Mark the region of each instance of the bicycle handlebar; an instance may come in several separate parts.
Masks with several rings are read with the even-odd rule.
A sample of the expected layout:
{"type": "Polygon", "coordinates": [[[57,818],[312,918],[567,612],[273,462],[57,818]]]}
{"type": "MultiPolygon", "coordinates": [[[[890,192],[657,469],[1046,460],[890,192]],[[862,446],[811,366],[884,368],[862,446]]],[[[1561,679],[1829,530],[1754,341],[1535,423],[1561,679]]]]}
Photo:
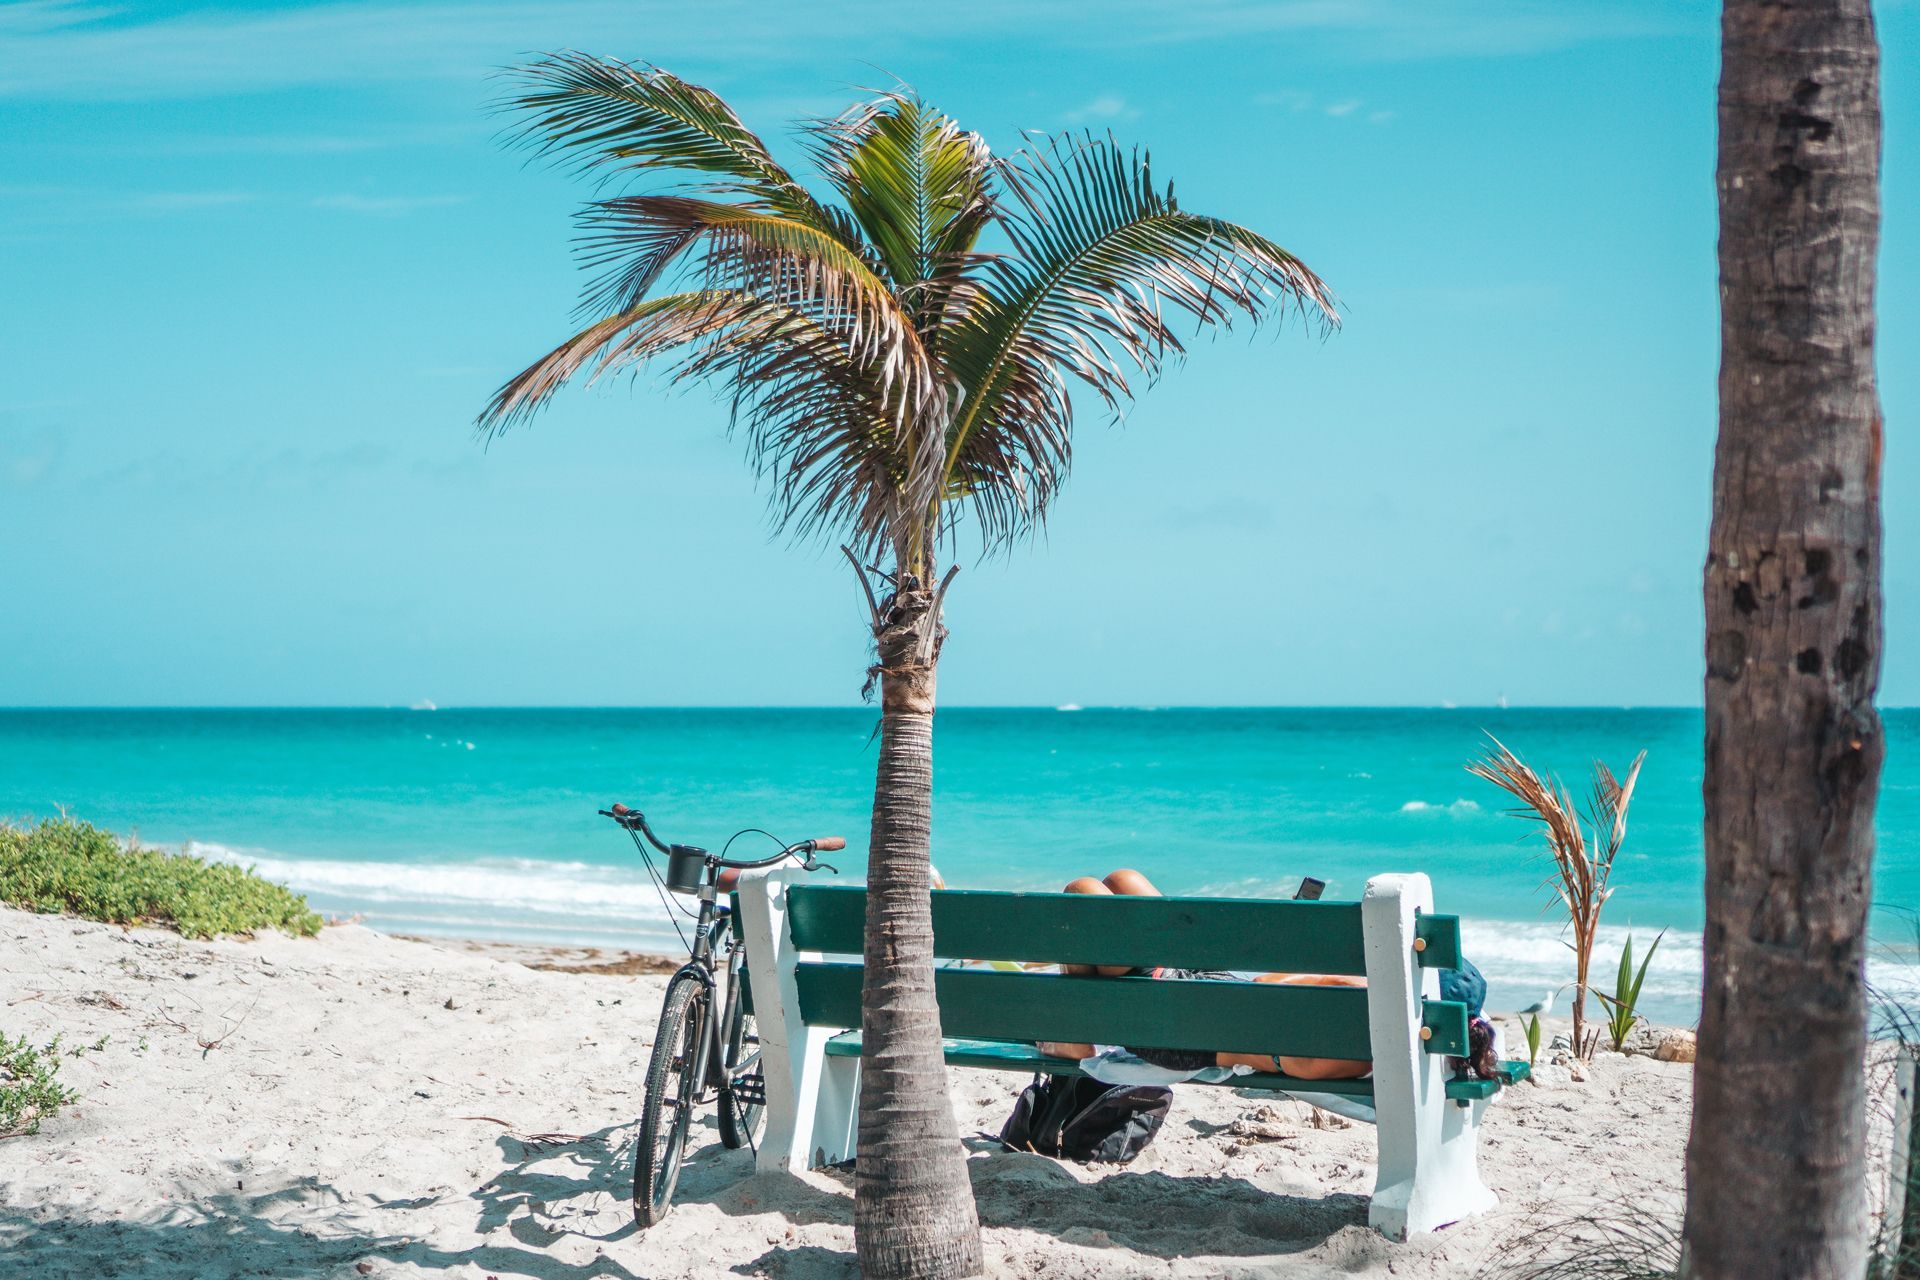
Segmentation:
{"type": "Polygon", "coordinates": [[[601,815],[611,817],[624,828],[630,831],[637,831],[657,850],[664,855],[671,855],[671,848],[659,839],[647,824],[644,814],[630,808],[624,804],[616,802],[608,809],[598,811],[601,815]]]}
{"type": "MultiPolygon", "coordinates": [[[[749,870],[769,867],[790,857],[800,857],[810,871],[816,864],[813,858],[814,852],[843,850],[847,844],[843,837],[832,836],[801,841],[785,847],[778,853],[765,859],[750,861],[731,860],[707,854],[708,861],[714,866],[738,870],[749,870]]],[[[638,832],[660,853],[671,856],[675,848],[663,843],[649,827],[643,814],[622,803],[615,802],[610,808],[597,811],[603,816],[609,817],[631,832],[638,832]]]]}
{"type": "Polygon", "coordinates": [[[714,865],[723,868],[743,871],[763,868],[774,865],[790,857],[801,857],[803,861],[808,860],[816,845],[815,841],[808,840],[785,847],[777,853],[765,859],[748,861],[713,858],[714,865]]]}

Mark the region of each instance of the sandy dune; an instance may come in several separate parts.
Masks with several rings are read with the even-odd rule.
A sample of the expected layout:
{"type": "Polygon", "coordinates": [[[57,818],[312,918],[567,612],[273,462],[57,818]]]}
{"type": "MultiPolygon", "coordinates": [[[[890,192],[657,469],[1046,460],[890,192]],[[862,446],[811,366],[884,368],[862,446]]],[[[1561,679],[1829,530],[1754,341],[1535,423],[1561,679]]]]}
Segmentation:
{"type": "MultiPolygon", "coordinates": [[[[318,938],[210,942],[0,909],[0,1028],[38,1040],[61,1030],[71,1043],[109,1042],[64,1069],[85,1097],[36,1136],[0,1141],[0,1276],[45,1278],[384,1277],[851,1277],[851,1181],[845,1173],[755,1177],[748,1153],[721,1149],[710,1123],[682,1179],[681,1205],[662,1227],[636,1234],[627,1207],[638,1084],[664,978],[532,970],[509,959],[338,926],[318,938]]],[[[1308,1107],[1212,1088],[1182,1087],[1168,1128],[1138,1161],[1119,1169],[1081,1168],[972,1142],[972,1168],[993,1274],[1019,1277],[1469,1275],[1566,1207],[1624,1199],[1650,1209],[1678,1206],[1691,1067],[1603,1054],[1588,1082],[1516,1088],[1489,1118],[1482,1159],[1503,1206],[1492,1216],[1399,1246],[1364,1227],[1374,1139],[1365,1126],[1315,1127],[1308,1107]]],[[[997,1129],[1022,1081],[1002,1074],[954,1071],[954,1097],[963,1132],[997,1129]]]]}

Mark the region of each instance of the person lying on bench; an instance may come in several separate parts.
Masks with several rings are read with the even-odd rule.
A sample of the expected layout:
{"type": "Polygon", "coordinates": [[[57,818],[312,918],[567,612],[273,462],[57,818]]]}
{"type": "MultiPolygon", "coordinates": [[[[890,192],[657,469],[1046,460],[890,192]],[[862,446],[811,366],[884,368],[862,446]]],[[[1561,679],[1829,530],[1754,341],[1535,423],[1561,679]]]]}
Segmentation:
{"type": "MultiPolygon", "coordinates": [[[[1212,1067],[1245,1067],[1258,1072],[1274,1072],[1305,1080],[1350,1079],[1366,1076],[1372,1069],[1369,1061],[1147,1047],[1129,1048],[1128,1052],[1153,1065],[1176,1071],[1197,1071],[1212,1067]]],[[[1471,962],[1463,961],[1461,970],[1449,970],[1442,974],[1442,996],[1468,1004],[1470,1057],[1455,1061],[1455,1067],[1479,1078],[1492,1078],[1498,1068],[1491,1025],[1482,1017],[1485,981],[1471,962]]],[[[1065,885],[1064,893],[1162,896],[1148,878],[1138,871],[1120,868],[1100,880],[1087,875],[1065,885]]],[[[1235,975],[1223,972],[1159,967],[1061,965],[1062,973],[1079,976],[1141,976],[1157,978],[1238,981],[1235,975]]],[[[1256,982],[1295,985],[1366,987],[1365,978],[1347,975],[1266,973],[1251,979],[1256,982]]],[[[1096,1056],[1094,1045],[1071,1042],[1040,1042],[1037,1046],[1043,1054],[1079,1060],[1096,1056]]]]}

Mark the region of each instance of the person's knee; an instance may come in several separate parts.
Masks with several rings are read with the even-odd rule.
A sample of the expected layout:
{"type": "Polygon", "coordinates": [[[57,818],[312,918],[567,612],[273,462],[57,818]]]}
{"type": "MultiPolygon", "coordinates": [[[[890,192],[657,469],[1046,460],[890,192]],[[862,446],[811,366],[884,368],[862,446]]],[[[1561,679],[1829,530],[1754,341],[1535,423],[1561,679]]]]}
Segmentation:
{"type": "Polygon", "coordinates": [[[1113,871],[1102,882],[1105,888],[1117,894],[1144,896],[1160,896],[1159,891],[1146,876],[1135,870],[1123,868],[1113,871]]]}
{"type": "Polygon", "coordinates": [[[1107,894],[1113,891],[1100,880],[1090,876],[1083,876],[1071,881],[1064,887],[1063,892],[1074,894],[1107,894]]]}

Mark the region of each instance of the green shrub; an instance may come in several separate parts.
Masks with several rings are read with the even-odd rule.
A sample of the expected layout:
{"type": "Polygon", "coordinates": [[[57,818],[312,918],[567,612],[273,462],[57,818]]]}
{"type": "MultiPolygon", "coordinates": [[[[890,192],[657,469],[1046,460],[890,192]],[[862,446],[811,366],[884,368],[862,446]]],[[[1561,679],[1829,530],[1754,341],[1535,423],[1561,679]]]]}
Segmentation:
{"type": "Polygon", "coordinates": [[[269,927],[308,937],[318,932],[322,922],[301,896],[240,866],[210,862],[189,854],[123,846],[111,833],[64,816],[27,827],[0,822],[0,901],[36,912],[66,912],[105,922],[160,924],[193,938],[246,933],[269,927]]]}
{"type": "Polygon", "coordinates": [[[55,1115],[61,1107],[75,1101],[79,1095],[58,1082],[60,1039],[57,1035],[41,1049],[33,1048],[24,1037],[15,1042],[0,1032],[0,1138],[37,1133],[42,1121],[55,1115]]]}

